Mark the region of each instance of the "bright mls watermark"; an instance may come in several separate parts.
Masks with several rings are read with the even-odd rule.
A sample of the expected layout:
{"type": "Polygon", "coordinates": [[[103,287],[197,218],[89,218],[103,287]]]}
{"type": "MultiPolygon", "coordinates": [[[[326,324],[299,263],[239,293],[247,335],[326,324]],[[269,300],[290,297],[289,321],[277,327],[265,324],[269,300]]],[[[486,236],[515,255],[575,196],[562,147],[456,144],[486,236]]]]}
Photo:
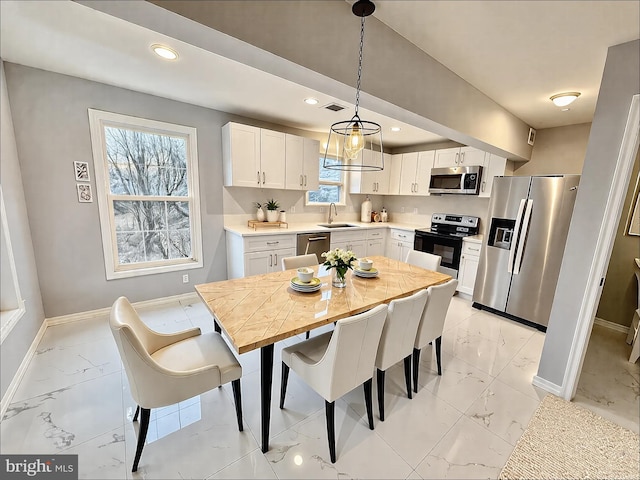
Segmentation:
{"type": "Polygon", "coordinates": [[[67,480],[78,480],[78,455],[0,455],[1,473],[1,478],[8,480],[28,479],[67,480]]]}

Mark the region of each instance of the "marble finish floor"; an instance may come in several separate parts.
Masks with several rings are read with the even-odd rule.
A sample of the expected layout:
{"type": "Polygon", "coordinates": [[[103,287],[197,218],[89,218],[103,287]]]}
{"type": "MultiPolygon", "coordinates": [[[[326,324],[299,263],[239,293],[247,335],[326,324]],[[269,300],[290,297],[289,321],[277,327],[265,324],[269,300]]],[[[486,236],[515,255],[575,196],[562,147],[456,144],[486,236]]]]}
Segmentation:
{"type": "MultiPolygon", "coordinates": [[[[263,455],[259,447],[259,351],[239,356],[243,367],[242,390],[244,433],[237,430],[230,384],[173,406],[152,411],[149,433],[138,472],[130,472],[136,445],[137,423],[130,422],[135,408],[106,316],[48,328],[0,424],[1,453],[58,453],[79,454],[79,478],[111,479],[324,478],[383,478],[388,479],[497,478],[528,422],[546,392],[532,386],[545,336],[536,330],[472,308],[469,301],[455,296],[447,316],[442,344],[443,376],[438,376],[431,346],[421,354],[419,390],[412,400],[406,399],[402,363],[386,372],[385,422],[379,422],[374,390],[375,430],[368,430],[362,389],[354,390],[336,402],[336,429],[337,463],[329,462],[323,400],[292,373],[289,380],[285,410],[277,406],[280,381],[280,350],[303,336],[275,344],[270,451],[263,455]]],[[[638,364],[612,375],[603,364],[613,356],[595,351],[590,344],[578,396],[580,403],[593,402],[598,409],[634,407],[638,413],[638,364]],[[611,385],[600,384],[600,377],[613,377],[611,385]],[[595,381],[586,380],[593,373],[595,381]]],[[[203,305],[196,300],[140,310],[143,320],[152,328],[166,333],[198,325],[204,331],[212,330],[212,319],[203,305]]],[[[618,339],[607,339],[604,348],[618,348],[618,339]]],[[[607,333],[595,328],[591,341],[600,336],[609,338],[607,333]]]]}

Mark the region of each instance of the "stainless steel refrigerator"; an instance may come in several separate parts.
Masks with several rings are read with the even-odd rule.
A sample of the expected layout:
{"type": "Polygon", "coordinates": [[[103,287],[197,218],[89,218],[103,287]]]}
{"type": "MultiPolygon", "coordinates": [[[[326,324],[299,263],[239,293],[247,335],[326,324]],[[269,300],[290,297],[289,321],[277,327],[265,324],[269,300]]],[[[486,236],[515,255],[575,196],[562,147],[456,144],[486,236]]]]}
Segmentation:
{"type": "Polygon", "coordinates": [[[487,307],[491,310],[545,331],[549,318],[580,177],[579,175],[554,176],[498,177],[494,180],[488,214],[488,229],[485,233],[473,295],[474,306],[478,308],[487,307]]]}

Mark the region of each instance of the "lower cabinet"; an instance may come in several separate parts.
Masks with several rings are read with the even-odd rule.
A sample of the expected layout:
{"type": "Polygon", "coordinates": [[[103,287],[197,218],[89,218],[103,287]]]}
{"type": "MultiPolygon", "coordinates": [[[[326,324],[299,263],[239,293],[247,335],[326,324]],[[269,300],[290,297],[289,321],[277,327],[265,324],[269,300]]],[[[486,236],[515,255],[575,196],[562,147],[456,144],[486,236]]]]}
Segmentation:
{"type": "Polygon", "coordinates": [[[359,258],[367,256],[366,243],[366,235],[365,230],[354,231],[353,229],[348,231],[333,231],[331,234],[331,249],[340,248],[344,250],[350,250],[359,258]]]}
{"type": "Polygon", "coordinates": [[[412,250],[414,245],[414,232],[410,232],[405,230],[395,229],[391,229],[389,233],[388,240],[386,245],[385,256],[386,256],[395,260],[405,261],[409,250],[412,250]]]}
{"type": "Polygon", "coordinates": [[[296,255],[296,234],[263,235],[243,236],[226,231],[227,255],[227,274],[229,279],[280,271],[282,258],[296,255]]]}
{"type": "Polygon", "coordinates": [[[382,229],[367,229],[366,234],[366,256],[384,256],[385,253],[386,227],[382,229]]]}
{"type": "Polygon", "coordinates": [[[294,248],[282,249],[272,251],[245,253],[244,256],[244,276],[248,276],[268,273],[281,270],[281,259],[286,257],[295,256],[296,252],[294,248]]]}
{"type": "Polygon", "coordinates": [[[457,291],[472,296],[479,263],[481,244],[475,242],[463,240],[463,246],[458,275],[458,284],[457,291]]]}

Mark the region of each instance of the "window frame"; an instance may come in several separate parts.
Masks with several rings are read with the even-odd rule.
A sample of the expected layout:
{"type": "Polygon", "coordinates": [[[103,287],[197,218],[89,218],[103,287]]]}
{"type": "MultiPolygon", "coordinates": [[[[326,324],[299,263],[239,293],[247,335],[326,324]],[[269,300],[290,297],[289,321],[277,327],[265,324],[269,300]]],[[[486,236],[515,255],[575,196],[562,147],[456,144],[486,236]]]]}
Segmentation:
{"type": "MultiPolygon", "coordinates": [[[[319,188],[321,185],[338,186],[342,187],[340,190],[340,199],[338,202],[311,202],[309,199],[309,189],[305,193],[305,206],[327,206],[334,203],[338,206],[346,206],[346,190],[348,182],[347,175],[348,171],[341,171],[341,182],[320,179],[320,173],[322,169],[322,166],[320,166],[318,177],[319,181],[319,188]]],[[[324,154],[321,154],[318,158],[320,163],[324,158],[324,154]]],[[[337,158],[332,155],[328,155],[329,158],[337,158]]]]}
{"type": "Polygon", "coordinates": [[[199,183],[198,169],[197,136],[195,128],[147,119],[93,109],[88,109],[96,186],[106,278],[108,280],[171,272],[203,267],[199,183]],[[185,138],[188,196],[165,197],[161,196],[136,196],[112,194],[110,188],[105,136],[105,127],[120,128],[154,134],[185,138]],[[129,264],[120,264],[118,255],[114,209],[114,203],[119,200],[162,201],[184,201],[189,203],[189,225],[191,236],[191,257],[129,264]]]}

